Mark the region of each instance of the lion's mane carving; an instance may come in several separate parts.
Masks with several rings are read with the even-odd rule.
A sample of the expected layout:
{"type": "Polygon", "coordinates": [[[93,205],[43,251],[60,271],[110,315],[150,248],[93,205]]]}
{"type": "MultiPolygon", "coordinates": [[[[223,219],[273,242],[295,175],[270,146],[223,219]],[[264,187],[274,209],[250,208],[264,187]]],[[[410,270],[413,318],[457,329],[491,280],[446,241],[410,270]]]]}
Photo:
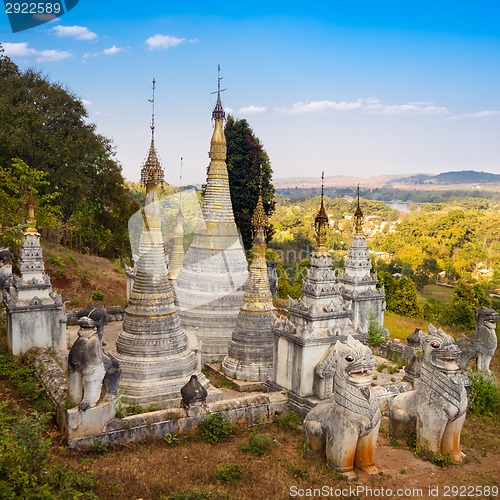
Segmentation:
{"type": "Polygon", "coordinates": [[[308,413],[304,421],[306,443],[309,450],[325,454],[327,462],[337,471],[351,478],[357,477],[352,468],[356,466],[371,474],[375,474],[379,471],[374,465],[375,449],[381,417],[376,397],[371,388],[371,379],[368,375],[368,370],[374,369],[375,363],[370,349],[349,335],[346,342],[337,341],[334,347],[334,355],[329,360],[327,369],[334,369],[334,389],[332,398],[327,402],[319,404],[308,413]]]}
{"type": "Polygon", "coordinates": [[[435,453],[440,452],[449,453],[453,461],[461,461],[464,456],[460,449],[460,434],[466,414],[467,398],[463,377],[459,372],[457,361],[460,351],[453,338],[430,324],[427,333],[419,332],[422,357],[420,368],[420,377],[416,380],[414,389],[396,396],[390,404],[390,434],[396,438],[403,438],[408,431],[416,431],[417,447],[435,453]]]}

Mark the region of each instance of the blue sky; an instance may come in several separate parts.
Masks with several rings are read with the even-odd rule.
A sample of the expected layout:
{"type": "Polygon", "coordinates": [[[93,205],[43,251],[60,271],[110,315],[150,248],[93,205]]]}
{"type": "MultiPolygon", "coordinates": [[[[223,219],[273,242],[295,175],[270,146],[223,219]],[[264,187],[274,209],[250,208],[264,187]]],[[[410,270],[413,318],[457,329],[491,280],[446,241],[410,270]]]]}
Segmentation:
{"type": "Polygon", "coordinates": [[[269,1],[238,2],[176,1],[130,2],[81,0],[74,9],[56,21],[13,35],[6,15],[0,11],[0,40],[13,60],[22,67],[34,66],[55,81],[61,82],[86,101],[89,117],[101,133],[113,139],[126,179],[138,180],[149,143],[151,80],[156,77],[157,145],[168,182],[179,184],[180,157],[183,157],[183,184],[204,182],[211,129],[210,113],[215,101],[218,63],[222,66],[223,104],[238,117],[246,118],[270,155],[275,178],[301,176],[357,175],[363,176],[472,169],[500,173],[500,3],[493,1],[460,2],[330,1],[321,2],[269,1]]]}

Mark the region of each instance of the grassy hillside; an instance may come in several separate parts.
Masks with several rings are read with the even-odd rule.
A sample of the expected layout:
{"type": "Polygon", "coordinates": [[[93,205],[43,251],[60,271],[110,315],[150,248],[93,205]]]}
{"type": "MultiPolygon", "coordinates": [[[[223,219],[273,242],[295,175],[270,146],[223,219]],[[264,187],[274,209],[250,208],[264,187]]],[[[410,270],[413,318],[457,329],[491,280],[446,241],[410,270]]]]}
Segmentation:
{"type": "Polygon", "coordinates": [[[102,297],[101,303],[106,306],[119,305],[125,305],[126,299],[126,277],[118,262],[114,263],[107,259],[90,255],[83,255],[60,245],[49,242],[42,242],[43,252],[46,270],[51,278],[53,287],[61,293],[64,301],[70,301],[65,306],[69,309],[84,307],[102,297]]]}

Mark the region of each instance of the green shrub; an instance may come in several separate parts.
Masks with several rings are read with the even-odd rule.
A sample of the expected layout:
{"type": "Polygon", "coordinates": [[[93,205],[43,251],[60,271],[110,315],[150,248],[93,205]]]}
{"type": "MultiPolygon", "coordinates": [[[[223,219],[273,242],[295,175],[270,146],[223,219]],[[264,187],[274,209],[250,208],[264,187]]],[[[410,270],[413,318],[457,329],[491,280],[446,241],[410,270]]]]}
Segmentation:
{"type": "Polygon", "coordinates": [[[60,255],[52,255],[47,258],[47,262],[58,266],[63,267],[64,265],[64,263],[60,255]]]}
{"type": "Polygon", "coordinates": [[[309,476],[309,469],[307,465],[303,465],[297,464],[293,463],[295,464],[290,464],[287,468],[288,472],[295,478],[298,479],[307,480],[309,476]]]}
{"type": "Polygon", "coordinates": [[[123,409],[123,413],[127,416],[136,415],[141,414],[145,412],[144,408],[139,404],[137,403],[131,403],[123,409]]]}
{"type": "Polygon", "coordinates": [[[385,331],[378,323],[374,312],[370,309],[369,318],[369,322],[368,333],[367,344],[374,347],[379,346],[384,342],[385,338],[385,331]]]}
{"type": "Polygon", "coordinates": [[[274,421],[278,427],[285,429],[293,430],[297,428],[297,427],[301,422],[300,416],[291,410],[287,411],[282,413],[277,414],[274,421]]]}
{"type": "Polygon", "coordinates": [[[482,373],[478,373],[470,376],[470,383],[469,406],[468,411],[473,414],[479,415],[496,416],[500,411],[500,388],[492,379],[482,373]]]}
{"type": "Polygon", "coordinates": [[[262,434],[251,433],[248,439],[248,443],[243,443],[239,446],[242,451],[252,453],[258,456],[262,456],[267,453],[270,447],[271,441],[269,437],[262,434]]]}
{"type": "Polygon", "coordinates": [[[91,294],[91,300],[94,301],[104,301],[105,299],[105,294],[100,290],[93,290],[91,294]]]}
{"type": "Polygon", "coordinates": [[[234,431],[234,424],[228,420],[227,415],[223,413],[210,413],[199,425],[198,430],[201,435],[202,439],[211,444],[227,440],[232,432],[234,431]]]}
{"type": "Polygon", "coordinates": [[[237,464],[229,463],[221,463],[215,471],[215,476],[219,481],[226,482],[234,482],[240,478],[243,474],[243,470],[241,466],[237,464]]]}
{"type": "Polygon", "coordinates": [[[174,433],[169,433],[162,439],[170,446],[174,446],[178,444],[180,440],[178,436],[174,433]]]}
{"type": "Polygon", "coordinates": [[[78,498],[85,494],[85,498],[90,499],[97,498],[91,491],[94,485],[94,479],[88,474],[80,474],[74,470],[51,466],[48,462],[49,449],[51,442],[46,436],[46,427],[49,416],[34,412],[29,417],[11,404],[7,401],[0,402],[0,498],[10,499],[21,498],[31,499],[60,498],[78,498]]]}

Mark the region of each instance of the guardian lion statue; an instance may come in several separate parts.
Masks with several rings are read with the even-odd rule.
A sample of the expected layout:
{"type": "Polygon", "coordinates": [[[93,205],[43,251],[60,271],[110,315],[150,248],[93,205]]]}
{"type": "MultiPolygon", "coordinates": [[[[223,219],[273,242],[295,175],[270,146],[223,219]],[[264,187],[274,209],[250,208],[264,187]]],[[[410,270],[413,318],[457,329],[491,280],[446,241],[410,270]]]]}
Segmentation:
{"type": "Polygon", "coordinates": [[[471,337],[464,336],[456,342],[462,352],[458,359],[458,363],[461,369],[465,369],[471,359],[477,359],[477,369],[482,372],[490,376],[495,376],[489,368],[491,360],[497,347],[496,325],[500,318],[500,316],[494,309],[484,307],[480,308],[475,308],[476,316],[476,322],[475,335],[471,337]]]}
{"type": "Polygon", "coordinates": [[[350,479],[355,479],[354,466],[374,475],[379,472],[375,465],[375,450],[381,417],[377,400],[371,388],[371,379],[367,373],[376,366],[371,349],[349,335],[345,342],[337,341],[332,352],[332,366],[334,366],[334,383],[333,396],[329,401],[319,404],[308,413],[304,421],[306,444],[309,450],[326,455],[327,462],[338,472],[350,479]]]}
{"type": "Polygon", "coordinates": [[[71,348],[68,357],[69,387],[69,398],[82,412],[96,406],[106,393],[110,394],[112,401],[117,402],[118,389],[121,372],[118,361],[105,354],[102,349],[102,325],[88,317],[83,317],[77,322],[80,326],[77,339],[71,348]]]}
{"type": "Polygon", "coordinates": [[[440,452],[449,453],[453,461],[460,462],[465,455],[460,451],[460,434],[465,419],[467,406],[467,395],[464,383],[464,378],[459,372],[460,368],[457,361],[461,351],[451,336],[429,324],[428,333],[420,332],[420,345],[422,352],[420,367],[420,376],[415,382],[415,388],[396,396],[389,405],[390,419],[390,435],[395,438],[404,438],[406,433],[416,431],[416,440],[417,448],[436,453],[440,452]]]}

